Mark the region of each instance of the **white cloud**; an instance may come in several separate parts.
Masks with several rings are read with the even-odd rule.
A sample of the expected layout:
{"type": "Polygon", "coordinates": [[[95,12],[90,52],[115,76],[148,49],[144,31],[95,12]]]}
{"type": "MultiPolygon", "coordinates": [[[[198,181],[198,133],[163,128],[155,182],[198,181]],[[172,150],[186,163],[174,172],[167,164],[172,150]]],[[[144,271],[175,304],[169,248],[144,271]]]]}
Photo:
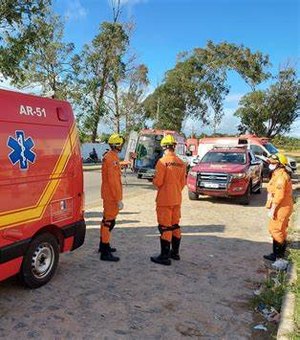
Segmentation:
{"type": "MultiPolygon", "coordinates": [[[[146,3],[149,1],[147,0],[120,0],[120,5],[125,9],[126,9],[128,19],[132,19],[133,14],[134,6],[141,4],[146,3]]],[[[107,0],[110,6],[112,6],[112,4],[117,3],[118,0],[107,0]]]]}
{"type": "Polygon", "coordinates": [[[237,106],[240,100],[245,94],[246,93],[231,93],[233,94],[229,94],[225,99],[225,103],[232,104],[236,104],[237,106]]]}
{"type": "Polygon", "coordinates": [[[119,2],[123,5],[133,5],[131,6],[141,3],[145,3],[149,0],[122,0],[119,2]]]}
{"type": "Polygon", "coordinates": [[[0,87],[1,89],[10,90],[14,91],[19,92],[30,94],[41,95],[42,91],[42,86],[37,84],[33,84],[30,86],[29,86],[22,88],[17,88],[16,86],[12,85],[10,79],[6,79],[0,75],[0,87]]]}
{"type": "Polygon", "coordinates": [[[76,0],[74,1],[68,1],[67,9],[66,10],[65,15],[67,19],[72,21],[76,21],[87,16],[87,9],[84,8],[80,1],[81,0],[76,0]]]}
{"type": "MultiPolygon", "coordinates": [[[[224,110],[224,115],[221,122],[220,126],[218,126],[217,131],[218,133],[237,134],[238,132],[237,125],[238,127],[240,120],[232,114],[236,111],[234,110],[236,109],[226,108],[224,110]]],[[[183,132],[187,135],[189,135],[193,132],[197,134],[205,133],[207,134],[211,134],[213,133],[213,129],[212,125],[208,126],[204,126],[201,121],[197,121],[192,119],[187,119],[187,120],[184,124],[183,128],[183,132]]]]}

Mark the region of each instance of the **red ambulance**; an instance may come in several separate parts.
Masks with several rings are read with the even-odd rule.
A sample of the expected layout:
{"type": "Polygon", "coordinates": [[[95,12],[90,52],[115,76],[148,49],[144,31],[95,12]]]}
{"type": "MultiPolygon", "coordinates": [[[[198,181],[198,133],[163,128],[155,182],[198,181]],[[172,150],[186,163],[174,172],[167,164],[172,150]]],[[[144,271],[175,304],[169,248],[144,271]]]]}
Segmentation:
{"type": "Polygon", "coordinates": [[[57,267],[60,253],[74,250],[82,245],[85,237],[83,175],[79,141],[74,118],[70,104],[66,102],[3,90],[0,90],[0,281],[18,273],[26,285],[32,288],[36,288],[48,282],[53,276],[57,267]]]}

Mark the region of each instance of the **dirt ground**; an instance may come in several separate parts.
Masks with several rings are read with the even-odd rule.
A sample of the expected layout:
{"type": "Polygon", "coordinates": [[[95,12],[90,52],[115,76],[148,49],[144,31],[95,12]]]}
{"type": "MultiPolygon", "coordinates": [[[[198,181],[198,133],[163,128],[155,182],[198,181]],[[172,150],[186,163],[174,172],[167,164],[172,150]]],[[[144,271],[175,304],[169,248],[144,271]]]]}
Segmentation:
{"type": "Polygon", "coordinates": [[[150,183],[133,181],[129,178],[124,197],[125,210],[119,215],[117,227],[113,231],[112,245],[118,248],[117,254],[122,259],[117,264],[100,261],[96,249],[98,245],[101,206],[86,211],[87,232],[85,245],[72,253],[61,255],[57,274],[49,284],[37,290],[24,289],[15,277],[0,284],[0,338],[7,339],[173,339],[195,338],[202,339],[267,339],[269,335],[261,331],[252,330],[257,320],[249,302],[258,283],[264,279],[262,255],[271,251],[271,240],[266,228],[267,216],[264,206],[266,195],[265,189],[261,195],[253,195],[250,206],[242,206],[234,201],[223,199],[202,198],[198,201],[189,201],[185,191],[182,209],[182,223],[183,238],[181,252],[181,261],[173,261],[171,266],[165,267],[150,262],[150,256],[159,252],[159,236],[156,226],[155,207],[154,203],[155,193],[150,183]],[[129,190],[129,186],[136,186],[135,195],[129,190]]]}

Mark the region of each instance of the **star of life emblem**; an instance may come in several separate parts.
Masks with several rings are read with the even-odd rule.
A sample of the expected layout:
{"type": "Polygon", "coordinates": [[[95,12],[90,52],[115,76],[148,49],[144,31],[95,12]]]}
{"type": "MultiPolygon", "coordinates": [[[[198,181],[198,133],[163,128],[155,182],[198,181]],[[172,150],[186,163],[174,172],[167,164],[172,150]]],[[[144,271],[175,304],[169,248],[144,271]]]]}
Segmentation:
{"type": "Polygon", "coordinates": [[[31,150],[34,146],[34,142],[31,137],[26,138],[24,131],[18,130],[20,131],[15,131],[15,137],[9,136],[7,143],[7,146],[12,150],[8,156],[10,160],[13,165],[19,163],[19,168],[22,170],[28,170],[29,166],[29,163],[35,163],[36,154],[31,150]]]}

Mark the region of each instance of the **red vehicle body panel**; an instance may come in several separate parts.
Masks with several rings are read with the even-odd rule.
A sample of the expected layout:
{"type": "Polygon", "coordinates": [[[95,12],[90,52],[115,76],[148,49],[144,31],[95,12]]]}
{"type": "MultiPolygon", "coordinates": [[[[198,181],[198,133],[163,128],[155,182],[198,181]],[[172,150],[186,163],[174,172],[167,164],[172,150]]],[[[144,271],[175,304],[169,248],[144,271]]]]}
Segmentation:
{"type": "Polygon", "coordinates": [[[3,280],[19,272],[23,256],[32,238],[42,231],[47,230],[55,235],[59,239],[61,252],[72,250],[80,246],[84,242],[85,229],[83,205],[84,196],[82,166],[79,141],[72,110],[69,103],[0,89],[0,235],[0,280],[3,280]]]}
{"type": "MultiPolygon", "coordinates": [[[[255,135],[249,134],[245,134],[247,135],[242,135],[235,137],[208,137],[202,138],[197,141],[196,139],[188,139],[188,145],[193,144],[197,146],[196,149],[195,155],[199,154],[198,153],[198,149],[201,148],[201,144],[217,144],[223,142],[224,142],[225,145],[227,140],[229,142],[227,143],[245,144],[250,143],[253,145],[264,145],[270,142],[270,139],[265,137],[259,137],[255,135]]],[[[193,154],[194,156],[194,152],[193,150],[193,154]]]]}
{"type": "MultiPolygon", "coordinates": [[[[248,152],[246,154],[246,164],[238,164],[226,163],[222,164],[218,163],[200,163],[193,167],[187,178],[187,184],[189,191],[199,194],[203,195],[225,197],[230,197],[241,196],[245,194],[249,186],[250,180],[254,179],[254,174],[256,178],[260,178],[261,174],[262,166],[258,165],[254,167],[251,167],[250,161],[248,152]],[[213,177],[219,174],[226,175],[230,176],[236,174],[245,174],[244,178],[231,178],[227,184],[226,188],[222,190],[215,190],[212,188],[207,189],[205,188],[200,188],[197,184],[197,176],[192,176],[192,174],[195,174],[204,173],[210,174],[213,177]]],[[[233,152],[239,152],[246,153],[238,148],[231,148],[230,151],[233,152]]],[[[225,152],[229,149],[223,149],[219,148],[210,152],[225,152]]]]}
{"type": "Polygon", "coordinates": [[[187,150],[189,150],[192,154],[192,156],[197,156],[198,152],[198,139],[194,138],[189,138],[186,140],[187,150]]]}

